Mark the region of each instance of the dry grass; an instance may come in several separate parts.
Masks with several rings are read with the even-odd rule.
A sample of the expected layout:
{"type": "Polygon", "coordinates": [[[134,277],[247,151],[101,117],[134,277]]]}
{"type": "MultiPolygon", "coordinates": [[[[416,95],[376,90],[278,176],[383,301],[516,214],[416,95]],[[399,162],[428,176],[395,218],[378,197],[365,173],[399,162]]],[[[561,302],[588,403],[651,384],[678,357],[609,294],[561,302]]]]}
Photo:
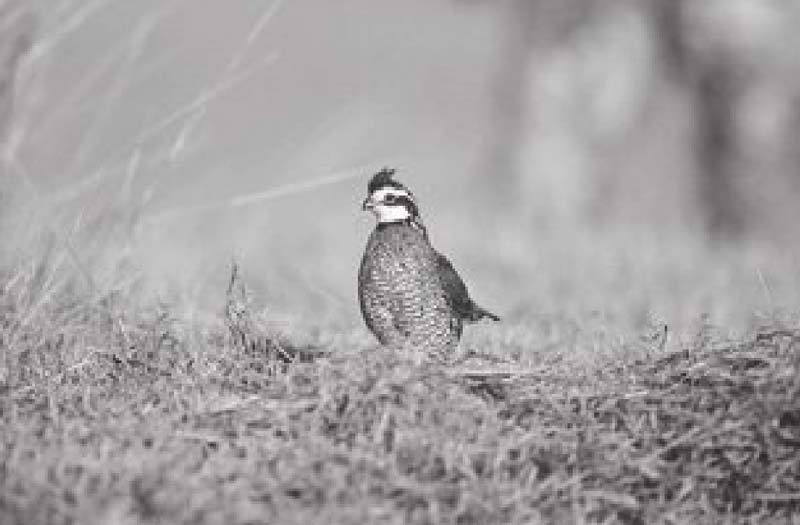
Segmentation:
{"type": "MultiPolygon", "coordinates": [[[[579,367],[568,342],[553,347],[540,341],[521,352],[512,344],[488,340],[463,362],[445,368],[415,367],[357,337],[340,344],[299,344],[272,330],[236,276],[216,322],[197,329],[173,317],[168,306],[137,308],[116,295],[89,296],[40,267],[6,276],[2,295],[4,360],[2,370],[0,504],[2,523],[576,523],[580,522],[675,523],[758,521],[792,522],[800,516],[800,332],[784,323],[762,329],[739,341],[725,341],[709,326],[699,332],[689,346],[669,353],[658,345],[579,367]]],[[[565,320],[542,319],[556,328],[565,320]]]]}

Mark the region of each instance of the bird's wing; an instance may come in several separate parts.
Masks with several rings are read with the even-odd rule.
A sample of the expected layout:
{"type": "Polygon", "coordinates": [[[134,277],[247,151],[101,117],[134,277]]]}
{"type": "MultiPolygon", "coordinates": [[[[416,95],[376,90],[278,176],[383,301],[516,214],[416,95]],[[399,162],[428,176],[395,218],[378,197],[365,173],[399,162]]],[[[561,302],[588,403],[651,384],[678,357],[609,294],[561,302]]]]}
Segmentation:
{"type": "Polygon", "coordinates": [[[450,262],[445,256],[437,252],[437,262],[439,278],[447,300],[451,307],[460,317],[467,318],[472,318],[473,304],[469,296],[467,287],[450,262]]]}
{"type": "Polygon", "coordinates": [[[460,318],[473,322],[477,321],[485,317],[487,317],[495,321],[500,321],[499,317],[475,304],[470,298],[467,287],[450,262],[444,255],[436,252],[439,278],[447,300],[453,310],[457,313],[460,318]]]}

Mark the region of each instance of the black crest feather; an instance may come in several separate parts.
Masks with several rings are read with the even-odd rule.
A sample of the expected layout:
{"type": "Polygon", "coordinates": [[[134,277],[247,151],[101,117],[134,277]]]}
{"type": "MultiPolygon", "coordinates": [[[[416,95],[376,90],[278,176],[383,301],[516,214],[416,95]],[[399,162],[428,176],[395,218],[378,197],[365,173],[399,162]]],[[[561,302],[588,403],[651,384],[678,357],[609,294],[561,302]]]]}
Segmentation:
{"type": "Polygon", "coordinates": [[[376,191],[384,187],[405,188],[403,184],[393,179],[393,176],[396,170],[388,167],[385,167],[375,174],[374,174],[368,185],[368,193],[372,194],[376,191]]]}

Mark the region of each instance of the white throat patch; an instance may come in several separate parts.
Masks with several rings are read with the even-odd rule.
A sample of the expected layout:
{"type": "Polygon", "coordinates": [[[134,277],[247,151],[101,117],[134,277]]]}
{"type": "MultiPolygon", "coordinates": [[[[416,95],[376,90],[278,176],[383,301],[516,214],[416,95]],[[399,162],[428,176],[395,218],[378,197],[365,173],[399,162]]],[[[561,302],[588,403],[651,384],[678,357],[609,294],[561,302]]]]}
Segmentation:
{"type": "Polygon", "coordinates": [[[402,221],[410,218],[410,214],[405,206],[399,204],[397,205],[392,205],[378,204],[372,209],[376,216],[379,223],[385,223],[402,221]]]}

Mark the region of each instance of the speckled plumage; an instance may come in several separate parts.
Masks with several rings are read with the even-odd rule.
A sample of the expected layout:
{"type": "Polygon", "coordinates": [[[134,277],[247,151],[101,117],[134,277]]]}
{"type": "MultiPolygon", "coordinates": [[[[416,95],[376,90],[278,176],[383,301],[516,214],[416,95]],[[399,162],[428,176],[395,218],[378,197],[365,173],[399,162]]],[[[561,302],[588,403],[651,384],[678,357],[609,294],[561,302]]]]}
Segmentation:
{"type": "Polygon", "coordinates": [[[467,288],[448,260],[431,246],[411,194],[403,185],[391,179],[392,172],[383,171],[373,177],[368,189],[370,196],[365,203],[382,189],[389,187],[408,195],[409,202],[401,195],[392,204],[396,206],[404,205],[411,213],[407,219],[379,223],[369,237],[358,275],[358,288],[361,310],[367,326],[383,345],[410,347],[432,357],[443,357],[456,348],[461,336],[464,322],[473,322],[485,317],[499,320],[496,316],[477,306],[469,297],[467,288]]]}
{"type": "Polygon", "coordinates": [[[408,343],[423,351],[450,350],[457,345],[462,329],[462,320],[453,315],[439,279],[436,254],[419,229],[404,223],[378,224],[369,238],[359,273],[359,295],[362,313],[367,325],[383,345],[398,345],[408,343]]]}

